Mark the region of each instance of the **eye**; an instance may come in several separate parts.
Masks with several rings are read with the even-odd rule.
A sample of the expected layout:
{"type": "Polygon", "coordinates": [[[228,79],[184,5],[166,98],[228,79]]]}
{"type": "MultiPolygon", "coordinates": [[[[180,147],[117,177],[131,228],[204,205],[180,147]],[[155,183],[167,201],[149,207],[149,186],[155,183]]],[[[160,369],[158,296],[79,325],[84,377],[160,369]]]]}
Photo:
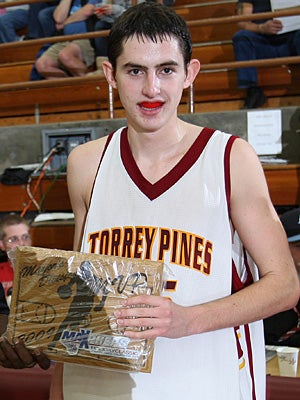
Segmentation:
{"type": "Polygon", "coordinates": [[[174,69],[169,67],[164,67],[162,71],[162,73],[168,75],[172,73],[173,71],[174,73],[174,69]]]}
{"type": "Polygon", "coordinates": [[[143,72],[139,69],[137,68],[133,68],[129,70],[129,74],[135,76],[139,75],[143,72]]]}

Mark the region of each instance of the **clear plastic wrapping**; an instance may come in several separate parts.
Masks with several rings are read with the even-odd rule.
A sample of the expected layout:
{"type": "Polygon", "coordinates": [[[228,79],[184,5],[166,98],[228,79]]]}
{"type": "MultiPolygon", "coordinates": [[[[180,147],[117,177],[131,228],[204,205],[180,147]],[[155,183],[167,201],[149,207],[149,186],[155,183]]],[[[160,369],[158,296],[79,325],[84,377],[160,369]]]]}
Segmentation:
{"type": "Polygon", "coordinates": [[[121,306],[122,301],[131,296],[141,294],[159,295],[163,285],[163,263],[152,261],[82,253],[78,252],[23,246],[11,250],[9,256],[14,267],[15,275],[7,336],[9,341],[16,339],[22,339],[28,348],[40,348],[53,360],[99,366],[105,368],[132,371],[150,372],[154,347],[154,340],[133,340],[123,335],[116,322],[114,311],[121,306]]]}

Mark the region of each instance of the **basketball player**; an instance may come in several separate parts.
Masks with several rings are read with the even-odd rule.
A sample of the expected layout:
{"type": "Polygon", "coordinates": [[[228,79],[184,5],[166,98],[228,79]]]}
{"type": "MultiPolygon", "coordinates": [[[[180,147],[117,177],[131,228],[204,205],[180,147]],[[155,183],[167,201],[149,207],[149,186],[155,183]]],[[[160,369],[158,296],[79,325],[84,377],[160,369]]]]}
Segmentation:
{"type": "Polygon", "coordinates": [[[156,3],[143,3],[126,10],[111,28],[108,60],[103,67],[108,82],[118,91],[127,115],[127,126],[106,137],[77,147],[70,154],[68,164],[68,187],[75,218],[74,250],[164,261],[172,272],[173,280],[166,283],[161,296],[141,295],[124,301],[124,307],[115,312],[118,324],[128,338],[156,338],[152,373],[127,373],[72,364],[56,365],[51,394],[51,399],[78,400],[171,400],[265,399],[265,366],[263,332],[261,319],[278,311],[294,306],[299,296],[299,284],[284,231],[270,200],[263,171],[255,152],[244,140],[222,132],[184,122],[177,117],[177,109],[183,90],[191,85],[199,71],[199,61],[191,58],[191,41],[185,22],[171,9],[156,3]],[[151,327],[145,330],[133,331],[134,327],[151,327]]]}

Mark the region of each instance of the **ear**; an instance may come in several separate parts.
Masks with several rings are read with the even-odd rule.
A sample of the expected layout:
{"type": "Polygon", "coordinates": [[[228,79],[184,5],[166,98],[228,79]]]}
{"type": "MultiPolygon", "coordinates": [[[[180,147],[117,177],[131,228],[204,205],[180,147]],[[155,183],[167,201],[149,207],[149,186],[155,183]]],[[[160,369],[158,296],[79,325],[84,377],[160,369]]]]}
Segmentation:
{"type": "Polygon", "coordinates": [[[191,60],[187,67],[187,74],[184,85],[184,88],[188,88],[194,81],[196,77],[200,70],[200,63],[198,59],[191,59],[191,60]]]}
{"type": "Polygon", "coordinates": [[[117,84],[114,75],[114,70],[110,62],[108,61],[103,61],[102,67],[107,81],[115,90],[117,88],[117,84]]]}
{"type": "Polygon", "coordinates": [[[4,245],[2,240],[0,240],[0,250],[5,251],[4,245]]]}

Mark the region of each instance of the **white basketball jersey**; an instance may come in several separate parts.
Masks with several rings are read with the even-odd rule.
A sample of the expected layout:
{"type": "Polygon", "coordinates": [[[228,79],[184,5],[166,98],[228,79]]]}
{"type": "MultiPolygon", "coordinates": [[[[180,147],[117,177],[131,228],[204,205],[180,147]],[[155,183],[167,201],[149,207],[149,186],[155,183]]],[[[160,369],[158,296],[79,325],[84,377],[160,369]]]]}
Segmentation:
{"type": "MultiPolygon", "coordinates": [[[[208,128],[204,128],[189,150],[175,167],[156,183],[152,184],[143,177],[135,162],[129,146],[126,127],[110,135],[95,181],[82,244],[82,251],[121,256],[164,261],[170,269],[169,280],[162,295],[170,297],[174,302],[183,306],[192,306],[227,296],[257,278],[257,271],[244,256],[243,248],[236,234],[232,234],[229,214],[230,180],[229,161],[231,146],[236,137],[208,128]]],[[[164,400],[168,399],[177,400],[261,400],[265,399],[265,366],[262,322],[174,339],[156,338],[152,373],[132,373],[111,371],[93,367],[65,364],[64,381],[65,400],[164,400]]]]}

